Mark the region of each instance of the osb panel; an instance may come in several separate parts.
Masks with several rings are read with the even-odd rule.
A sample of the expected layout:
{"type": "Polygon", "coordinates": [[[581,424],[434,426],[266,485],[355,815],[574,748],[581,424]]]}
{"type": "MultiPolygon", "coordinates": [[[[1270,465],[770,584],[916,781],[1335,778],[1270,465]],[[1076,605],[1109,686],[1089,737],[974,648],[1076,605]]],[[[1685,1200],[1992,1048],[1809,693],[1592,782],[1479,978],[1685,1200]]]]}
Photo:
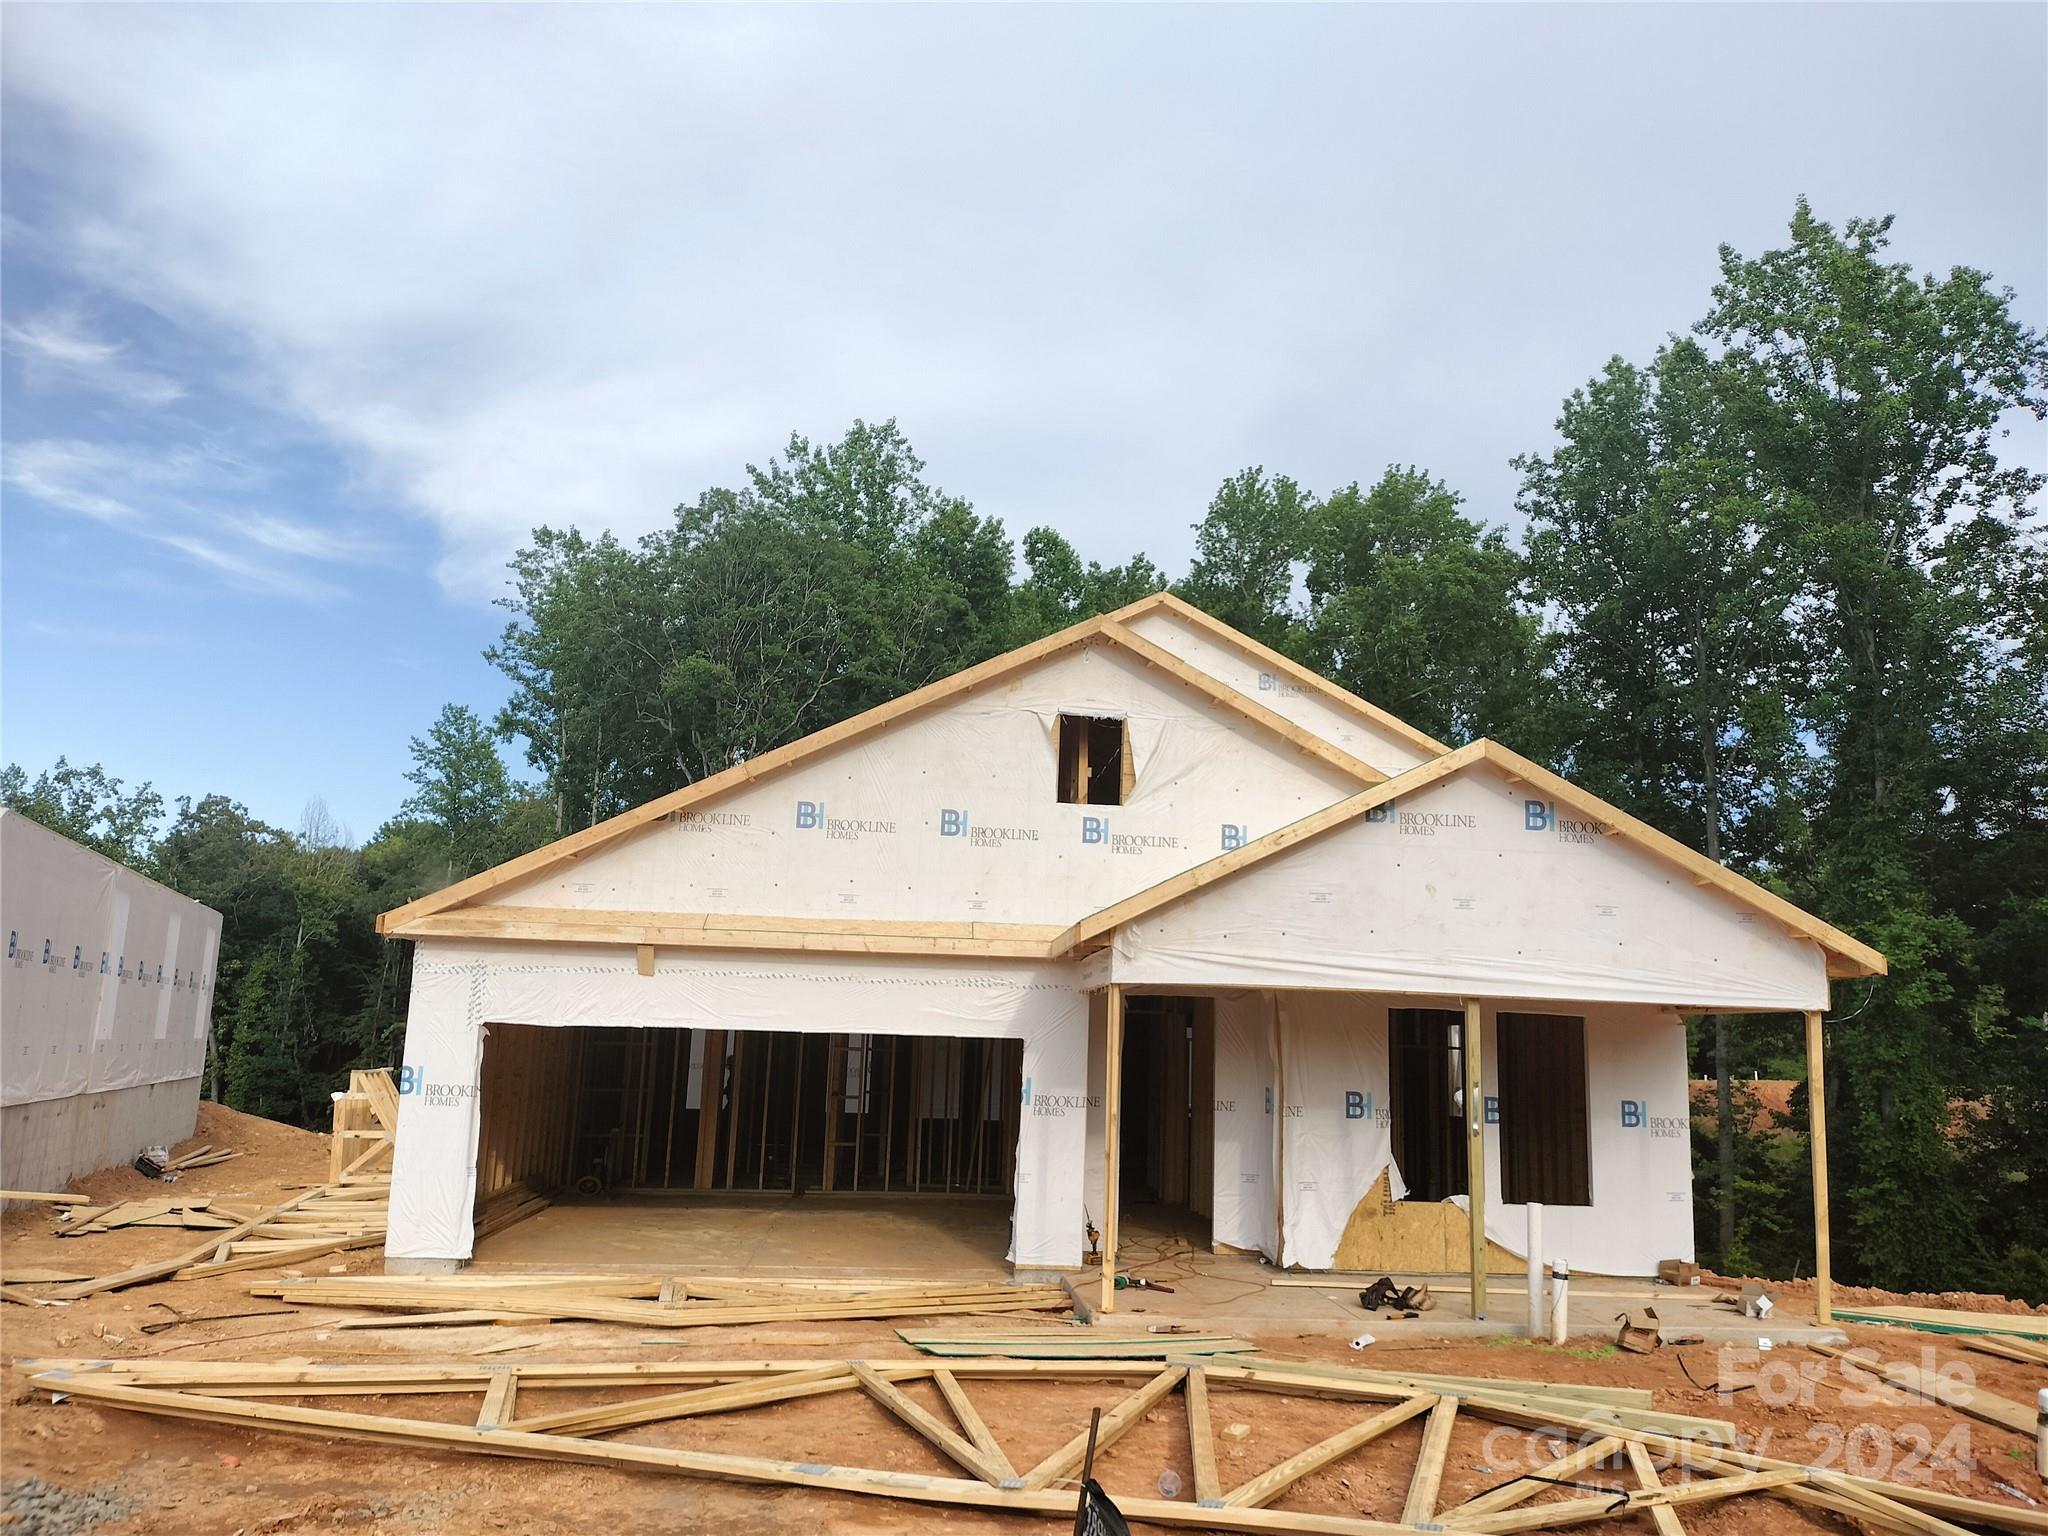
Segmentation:
{"type": "MultiPolygon", "coordinates": [[[[1337,1246],[1332,1268],[1342,1271],[1373,1271],[1385,1273],[1456,1273],[1469,1269],[1469,1215],[1451,1202],[1393,1202],[1387,1176],[1384,1172],[1353,1209],[1337,1246]]],[[[1489,1274],[1524,1274],[1524,1261],[1490,1240],[1487,1245],[1489,1274]]]]}

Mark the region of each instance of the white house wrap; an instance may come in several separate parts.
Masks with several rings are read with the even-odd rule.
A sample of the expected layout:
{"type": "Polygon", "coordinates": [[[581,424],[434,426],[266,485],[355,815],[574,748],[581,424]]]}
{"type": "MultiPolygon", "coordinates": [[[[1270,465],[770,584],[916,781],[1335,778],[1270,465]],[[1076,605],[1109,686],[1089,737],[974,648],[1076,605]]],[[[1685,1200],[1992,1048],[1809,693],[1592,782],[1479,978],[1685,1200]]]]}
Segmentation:
{"type": "MultiPolygon", "coordinates": [[[[1451,1230],[1464,1216],[1469,1169],[1484,1164],[1484,1233],[1506,1263],[1526,1250],[1528,1199],[1546,1204],[1547,1241],[1583,1269],[1635,1275],[1692,1252],[1684,1013],[1823,1010],[1831,977],[1881,971],[1882,956],[1500,747],[1483,741],[1452,751],[1182,603],[1159,596],[1053,636],[386,915],[383,929],[419,942],[401,1091],[388,1258],[404,1266],[466,1259],[493,1104],[493,1035],[530,1039],[565,1030],[598,1042],[580,1068],[514,1073],[523,1119],[486,1160],[525,1177],[567,1184],[589,1163],[616,1187],[847,1190],[909,1191],[1002,1188],[1012,1205],[1010,1262],[1031,1270],[1079,1265],[1092,1228],[1115,1229],[1105,1138],[1115,1134],[1124,1181],[1207,1220],[1211,1242],[1301,1267],[1330,1268],[1393,1232],[1451,1230]],[[893,1137],[945,1149],[939,1183],[893,1137]],[[612,1094],[569,1132],[532,1124],[612,1094]],[[1476,1052],[1482,1104],[1469,1106],[1458,1073],[1476,1052]],[[1141,1112],[1120,1117],[1104,1107],[1111,1076],[1141,1112]],[[655,1103],[641,1078],[666,1064],[671,1085],[655,1103]]],[[[1428,1238],[1401,1268],[1446,1268],[1446,1239],[1428,1238]]]]}

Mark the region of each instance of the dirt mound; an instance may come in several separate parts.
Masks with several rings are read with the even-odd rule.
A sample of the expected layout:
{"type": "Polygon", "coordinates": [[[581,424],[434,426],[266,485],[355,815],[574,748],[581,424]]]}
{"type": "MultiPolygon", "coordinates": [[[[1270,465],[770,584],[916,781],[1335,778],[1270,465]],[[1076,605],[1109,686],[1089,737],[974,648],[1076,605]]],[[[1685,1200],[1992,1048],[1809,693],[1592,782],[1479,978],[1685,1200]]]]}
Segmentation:
{"type": "MultiPolygon", "coordinates": [[[[2036,1307],[2024,1301],[1999,1295],[1958,1291],[1930,1292],[1902,1292],[1836,1283],[1832,1291],[1832,1302],[1838,1309],[1889,1306],[1947,1309],[2004,1315],[2048,1315],[2048,1306],[2036,1307]]],[[[1811,1298],[1814,1289],[1811,1279],[1790,1281],[1724,1276],[1709,1272],[1702,1276],[1702,1286],[1737,1291],[1745,1284],[1758,1283],[1775,1296],[1811,1298]]]]}

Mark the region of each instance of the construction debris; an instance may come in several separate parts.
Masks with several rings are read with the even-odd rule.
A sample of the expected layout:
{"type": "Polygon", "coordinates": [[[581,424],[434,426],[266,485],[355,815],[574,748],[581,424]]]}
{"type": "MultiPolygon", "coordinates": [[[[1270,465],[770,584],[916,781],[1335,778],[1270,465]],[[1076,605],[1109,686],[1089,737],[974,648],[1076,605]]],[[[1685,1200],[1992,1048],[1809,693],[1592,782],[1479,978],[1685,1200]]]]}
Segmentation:
{"type": "MultiPolygon", "coordinates": [[[[1099,1453],[1180,1395],[1193,1453],[1194,1501],[1122,1496],[1119,1508],[1128,1520],[1224,1531],[1370,1536],[1423,1527],[1478,1533],[1551,1529],[1735,1499],[1781,1498],[1840,1514],[1885,1531],[1933,1533],[1968,1525],[2031,1534],[2048,1528],[2035,1511],[1789,1462],[1578,1416],[1526,1412],[1483,1395],[1420,1392],[1331,1374],[1309,1379],[1297,1368],[1184,1361],[869,1360],[522,1364],[314,1365],[147,1361],[30,1361],[30,1387],[95,1405],[254,1430],[650,1471],[1074,1519],[1078,1495],[1070,1480],[1086,1467],[1090,1438],[1099,1453]],[[629,1443],[600,1438],[620,1429],[851,1391],[869,1396],[965,1474],[942,1476],[629,1443]],[[1363,1419],[1226,1490],[1219,1480],[1210,1420],[1213,1393],[1235,1389],[1353,1400],[1371,1407],[1363,1419]],[[1123,1383],[1097,1421],[1031,1467],[1018,1468],[972,1399],[970,1383],[992,1380],[1123,1383]],[[1305,1514],[1270,1507],[1304,1478],[1416,1419],[1427,1420],[1409,1468],[1400,1526],[1343,1515],[1305,1514]],[[1565,1457],[1447,1510],[1438,1506],[1451,1429],[1462,1415],[1501,1424],[1585,1432],[1585,1443],[1565,1457]],[[421,1415],[314,1408],[279,1399],[453,1394],[477,1399],[474,1424],[421,1415]],[[904,1394],[905,1383],[933,1382],[952,1423],[904,1394]],[[592,1390],[649,1387],[671,1390],[591,1405],[592,1390]],[[575,1406],[549,1409],[544,1394],[576,1388],[575,1406]],[[1583,1495],[1536,1502],[1567,1478],[1583,1495]],[[1688,1473],[1687,1481],[1660,1482],[1660,1469],[1688,1473]]],[[[1254,1402],[1231,1404],[1256,1418],[1254,1402]]]]}
{"type": "Polygon", "coordinates": [[[952,1358],[1079,1359],[1159,1359],[1256,1351],[1258,1346],[1251,1340],[1191,1331],[1160,1336],[1152,1333],[1115,1333],[1093,1328],[1072,1327],[1067,1329],[1020,1332],[978,1332],[954,1335],[898,1329],[898,1336],[923,1354],[952,1358]]]}
{"type": "Polygon", "coordinates": [[[1059,1286],[1021,1286],[998,1282],[881,1284],[859,1280],[835,1284],[669,1277],[631,1278],[544,1275],[417,1277],[357,1276],[300,1278],[251,1287],[254,1295],[295,1302],[409,1312],[482,1311],[539,1318],[613,1323],[660,1328],[737,1325],[789,1321],[852,1320],[967,1313],[1066,1310],[1069,1297],[1059,1286]]]}
{"type": "Polygon", "coordinates": [[[1640,1314],[1625,1312],[1617,1315],[1618,1328],[1616,1343],[1619,1348],[1634,1353],[1649,1353],[1655,1351],[1661,1344],[1660,1326],[1655,1308],[1643,1308],[1640,1314]]]}
{"type": "Polygon", "coordinates": [[[1900,1306],[1875,1306],[1858,1308],[1836,1308],[1833,1315],[1840,1321],[1902,1326],[1934,1333],[2011,1335],[2029,1339],[2048,1340],[2048,1316],[2040,1313],[2014,1314],[1900,1306]]]}
{"type": "Polygon", "coordinates": [[[242,1154],[235,1151],[203,1145],[189,1152],[173,1157],[163,1147],[150,1147],[137,1156],[133,1163],[136,1170],[151,1178],[173,1181],[183,1172],[224,1162],[242,1154]]]}

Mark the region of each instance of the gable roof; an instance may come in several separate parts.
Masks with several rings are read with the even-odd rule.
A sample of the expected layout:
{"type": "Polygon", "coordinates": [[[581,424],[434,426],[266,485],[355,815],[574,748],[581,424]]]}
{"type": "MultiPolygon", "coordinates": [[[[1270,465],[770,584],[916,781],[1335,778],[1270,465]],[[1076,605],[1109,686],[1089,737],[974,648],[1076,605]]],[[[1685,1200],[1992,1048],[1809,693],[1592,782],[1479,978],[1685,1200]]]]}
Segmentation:
{"type": "MultiPolygon", "coordinates": [[[[1199,622],[1249,654],[1279,656],[1188,605],[1161,592],[1110,614],[1098,616],[939,680],[553,842],[378,916],[378,932],[401,937],[428,931],[409,926],[501,888],[587,856],[638,829],[874,733],[925,709],[965,696],[1053,656],[1096,642],[1113,646],[1297,750],[1367,785],[1384,782],[1386,774],[1130,630],[1122,620],[1170,603],[1183,616],[1199,616],[1199,622]]],[[[1348,709],[1370,711],[1372,707],[1337,688],[1348,709]]]]}
{"type": "Polygon", "coordinates": [[[1838,977],[1887,974],[1885,956],[1772,892],[1518,754],[1489,740],[1480,739],[1155,885],[1074,924],[1054,947],[1069,954],[1103,947],[1118,927],[1166,908],[1206,888],[1364,816],[1370,810],[1484,763],[1598,823],[1604,833],[1617,837],[1686,872],[1698,886],[1711,886],[1779,922],[1789,934],[1816,942],[1828,954],[1828,975],[1838,977]]]}
{"type": "Polygon", "coordinates": [[[1387,711],[1171,593],[1163,591],[1140,599],[1108,616],[1122,623],[1152,611],[1165,611],[1230,648],[1313,692],[1319,697],[1404,742],[1429,758],[1446,754],[1452,749],[1387,711]]]}

